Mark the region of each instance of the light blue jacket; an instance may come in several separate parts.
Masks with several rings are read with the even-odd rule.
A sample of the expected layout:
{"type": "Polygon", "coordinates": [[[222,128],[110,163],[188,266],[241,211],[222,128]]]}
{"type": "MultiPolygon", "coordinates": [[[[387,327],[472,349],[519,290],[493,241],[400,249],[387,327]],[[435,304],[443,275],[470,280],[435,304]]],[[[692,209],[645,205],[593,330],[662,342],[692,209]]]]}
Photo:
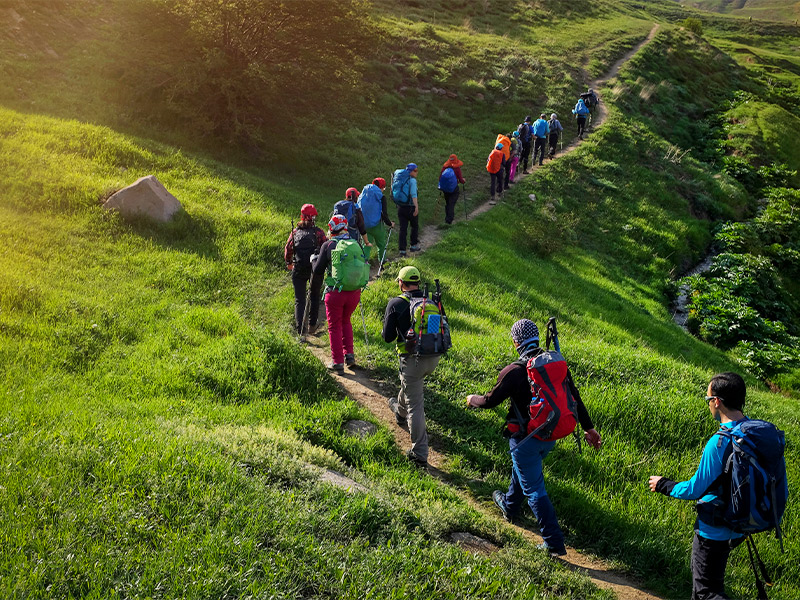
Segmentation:
{"type": "Polygon", "coordinates": [[[549,134],[549,125],[547,121],[540,118],[534,122],[533,127],[533,136],[541,138],[546,138],[549,134]]]}
{"type": "Polygon", "coordinates": [[[584,116],[589,114],[590,112],[588,108],[584,103],[583,99],[579,99],[574,108],[572,112],[579,116],[584,116]]]}
{"type": "MultiPolygon", "coordinates": [[[[677,483],[670,493],[671,497],[687,500],[700,500],[704,502],[712,502],[718,498],[715,494],[703,494],[721,474],[724,468],[723,461],[725,452],[730,441],[716,434],[710,438],[705,447],[697,470],[690,480],[677,483]]],[[[742,537],[742,534],[735,532],[727,527],[710,525],[698,520],[697,527],[697,534],[702,537],[713,540],[723,541],[742,537]]],[[[738,422],[722,423],[722,427],[731,428],[738,422]]]]}

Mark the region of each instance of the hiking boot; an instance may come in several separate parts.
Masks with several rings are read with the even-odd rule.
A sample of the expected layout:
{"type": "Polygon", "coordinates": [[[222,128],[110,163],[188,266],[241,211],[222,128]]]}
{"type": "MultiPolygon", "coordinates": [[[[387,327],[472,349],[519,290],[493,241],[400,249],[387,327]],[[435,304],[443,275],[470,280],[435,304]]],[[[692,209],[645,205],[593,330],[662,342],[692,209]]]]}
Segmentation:
{"type": "Polygon", "coordinates": [[[344,375],[344,363],[336,363],[330,362],[332,363],[328,363],[327,368],[331,371],[335,372],[340,375],[344,375]]]}
{"type": "Polygon", "coordinates": [[[419,244],[415,244],[415,245],[410,246],[409,250],[412,252],[418,252],[421,250],[421,246],[419,244]]]}
{"type": "Polygon", "coordinates": [[[413,464],[418,467],[425,469],[428,467],[428,463],[426,459],[422,459],[415,454],[410,449],[406,454],[406,458],[413,464]]]}
{"type": "Polygon", "coordinates": [[[523,170],[523,174],[530,174],[529,170],[528,169],[524,169],[526,170],[523,170]]]}
{"type": "Polygon", "coordinates": [[[514,521],[514,517],[509,514],[506,507],[505,502],[505,494],[499,490],[495,490],[492,494],[492,498],[495,503],[498,507],[503,515],[504,519],[512,524],[514,521]]]}
{"type": "Polygon", "coordinates": [[[553,548],[549,546],[544,542],[541,543],[536,545],[536,549],[541,550],[547,551],[551,557],[556,557],[563,556],[567,554],[566,547],[558,548],[553,548]]]}
{"type": "Polygon", "coordinates": [[[396,424],[400,427],[404,429],[408,429],[408,422],[406,417],[402,417],[396,413],[394,413],[395,419],[396,424]]]}
{"type": "Polygon", "coordinates": [[[400,250],[399,252],[399,256],[401,257],[405,257],[407,253],[406,250],[400,250]]]}
{"type": "Polygon", "coordinates": [[[502,189],[507,190],[511,189],[509,188],[511,187],[507,185],[502,189]]]}
{"type": "Polygon", "coordinates": [[[318,324],[316,323],[312,323],[314,324],[309,324],[306,333],[308,335],[314,335],[317,331],[318,324]]]}
{"type": "Polygon", "coordinates": [[[347,353],[349,354],[345,354],[345,365],[351,367],[356,365],[356,362],[355,357],[353,353],[347,353]]]}

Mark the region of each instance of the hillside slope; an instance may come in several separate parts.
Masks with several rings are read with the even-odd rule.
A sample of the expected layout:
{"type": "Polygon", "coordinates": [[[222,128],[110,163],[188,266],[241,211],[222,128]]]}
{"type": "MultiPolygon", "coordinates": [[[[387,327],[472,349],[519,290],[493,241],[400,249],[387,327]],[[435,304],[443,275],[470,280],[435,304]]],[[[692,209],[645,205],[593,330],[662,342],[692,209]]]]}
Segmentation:
{"type": "MultiPolygon", "coordinates": [[[[489,213],[446,230],[440,244],[410,262],[443,281],[456,346],[431,380],[428,395],[429,429],[459,492],[412,469],[386,427],[365,438],[349,435],[343,425],[352,419],[377,420],[338,390],[320,364],[289,336],[292,295],[280,255],[293,215],[309,200],[325,212],[344,190],[414,159],[421,167],[423,224],[439,223],[434,187],[440,163],[454,150],[466,161],[470,208],[484,201],[484,159],[495,136],[540,109],[568,114],[575,93],[649,32],[653,21],[645,6],[614,2],[430,2],[377,2],[371,15],[383,39],[365,65],[364,94],[344,119],[314,121],[284,162],[282,137],[255,151],[197,139],[195,131],[164,119],[160,128],[130,112],[125,94],[106,96],[116,55],[104,53],[125,2],[52,3],[60,26],[47,30],[48,10],[33,14],[33,2],[14,2],[14,12],[36,27],[2,36],[4,86],[0,95],[0,363],[3,367],[0,455],[9,467],[2,472],[0,586],[2,596],[372,598],[610,597],[548,559],[500,521],[473,510],[460,494],[491,507],[491,491],[505,486],[510,464],[499,430],[502,411],[466,412],[462,398],[492,385],[498,368],[513,358],[507,329],[520,316],[560,319],[562,344],[605,443],[602,453],[579,453],[560,443],[547,463],[548,484],[571,545],[603,557],[667,597],[686,597],[692,509],[646,491],[648,474],[689,477],[713,426],[700,399],[712,372],[740,368],[729,355],[693,338],[672,324],[667,297],[671,279],[704,256],[717,218],[743,218],[753,205],[741,184],[690,155],[675,161],[672,149],[704,134],[701,122],[725,93],[755,84],[722,50],[665,24],[649,49],[631,61],[602,93],[611,118],[574,153],[546,164],[489,213]],[[181,199],[186,212],[170,225],[123,221],[98,206],[108,193],[153,172],[181,199]],[[465,553],[449,537],[460,530],[479,535],[503,548],[490,556],[465,553]],[[318,480],[321,469],[338,470],[362,485],[352,494],[318,480]],[[195,150],[209,147],[245,167],[215,162],[195,150]],[[82,67],[97,63],[103,78],[82,67]]],[[[396,387],[395,356],[379,339],[379,323],[400,263],[363,293],[369,345],[357,340],[357,355],[390,394],[396,387]]],[[[769,418],[788,432],[791,486],[800,481],[796,444],[800,408],[749,378],[751,415],[769,418]]],[[[796,502],[786,515],[787,555],[765,538],[761,552],[778,573],[774,597],[796,597],[800,588],[796,502]]],[[[733,556],[728,585],[735,596],[751,596],[749,567],[740,551],[733,556]]]]}

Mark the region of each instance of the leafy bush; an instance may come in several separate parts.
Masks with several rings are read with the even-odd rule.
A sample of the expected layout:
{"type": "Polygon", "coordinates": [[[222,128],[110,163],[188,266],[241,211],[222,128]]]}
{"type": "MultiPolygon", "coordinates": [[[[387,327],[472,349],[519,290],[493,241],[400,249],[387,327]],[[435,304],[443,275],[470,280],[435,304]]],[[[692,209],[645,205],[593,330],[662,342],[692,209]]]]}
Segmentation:
{"type": "Polygon", "coordinates": [[[702,22],[699,18],[688,17],[680,23],[683,27],[690,31],[699,36],[703,34],[703,29],[702,22]]]}

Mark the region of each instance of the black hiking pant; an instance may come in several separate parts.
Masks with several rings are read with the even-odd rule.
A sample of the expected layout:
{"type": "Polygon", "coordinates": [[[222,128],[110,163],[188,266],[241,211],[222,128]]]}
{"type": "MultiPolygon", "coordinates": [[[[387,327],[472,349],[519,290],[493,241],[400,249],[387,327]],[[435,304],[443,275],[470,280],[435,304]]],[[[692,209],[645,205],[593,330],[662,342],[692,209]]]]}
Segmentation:
{"type": "Polygon", "coordinates": [[[724,579],[727,562],[731,549],[739,545],[744,538],[727,541],[712,540],[702,537],[695,533],[692,546],[691,562],[692,578],[692,600],[726,600],[730,598],[725,594],[724,579]]]}
{"type": "Polygon", "coordinates": [[[501,194],[503,190],[503,182],[502,182],[504,170],[501,166],[501,169],[496,173],[490,173],[490,194],[493,200],[496,192],[501,194]]]}
{"type": "Polygon", "coordinates": [[[459,196],[459,190],[458,185],[453,192],[448,193],[444,191],[445,205],[445,222],[448,224],[452,224],[454,220],[455,216],[455,205],[458,200],[459,196]]]}
{"type": "Polygon", "coordinates": [[[554,156],[556,152],[557,147],[559,138],[559,133],[551,133],[549,136],[549,144],[550,150],[549,152],[550,156],[554,156]]]}
{"type": "Polygon", "coordinates": [[[414,216],[414,204],[406,206],[398,206],[399,235],[398,244],[400,251],[405,251],[407,242],[407,234],[409,223],[411,226],[410,241],[412,246],[416,246],[419,242],[418,238],[419,228],[419,216],[414,216]]]}
{"type": "Polygon", "coordinates": [[[504,161],[503,168],[504,189],[510,189],[510,157],[508,160],[504,161]]]}
{"type": "Polygon", "coordinates": [[[520,160],[523,166],[523,172],[528,170],[528,163],[531,151],[531,142],[529,141],[527,142],[522,142],[522,149],[521,153],[520,160]]]}
{"type": "Polygon", "coordinates": [[[543,160],[545,155],[547,138],[541,137],[536,137],[534,141],[533,159],[532,161],[535,165],[537,158],[537,154],[539,158],[539,165],[543,165],[543,160]]]}
{"type": "Polygon", "coordinates": [[[302,334],[302,327],[306,304],[306,295],[307,285],[311,279],[310,287],[309,328],[317,324],[323,279],[323,277],[313,278],[311,270],[304,271],[298,269],[296,264],[292,272],[292,282],[294,290],[295,302],[295,308],[294,312],[297,332],[302,334]]]}
{"type": "Polygon", "coordinates": [[[587,120],[586,116],[580,116],[580,114],[577,118],[578,134],[581,139],[585,132],[586,124],[586,120],[587,120]]]}

